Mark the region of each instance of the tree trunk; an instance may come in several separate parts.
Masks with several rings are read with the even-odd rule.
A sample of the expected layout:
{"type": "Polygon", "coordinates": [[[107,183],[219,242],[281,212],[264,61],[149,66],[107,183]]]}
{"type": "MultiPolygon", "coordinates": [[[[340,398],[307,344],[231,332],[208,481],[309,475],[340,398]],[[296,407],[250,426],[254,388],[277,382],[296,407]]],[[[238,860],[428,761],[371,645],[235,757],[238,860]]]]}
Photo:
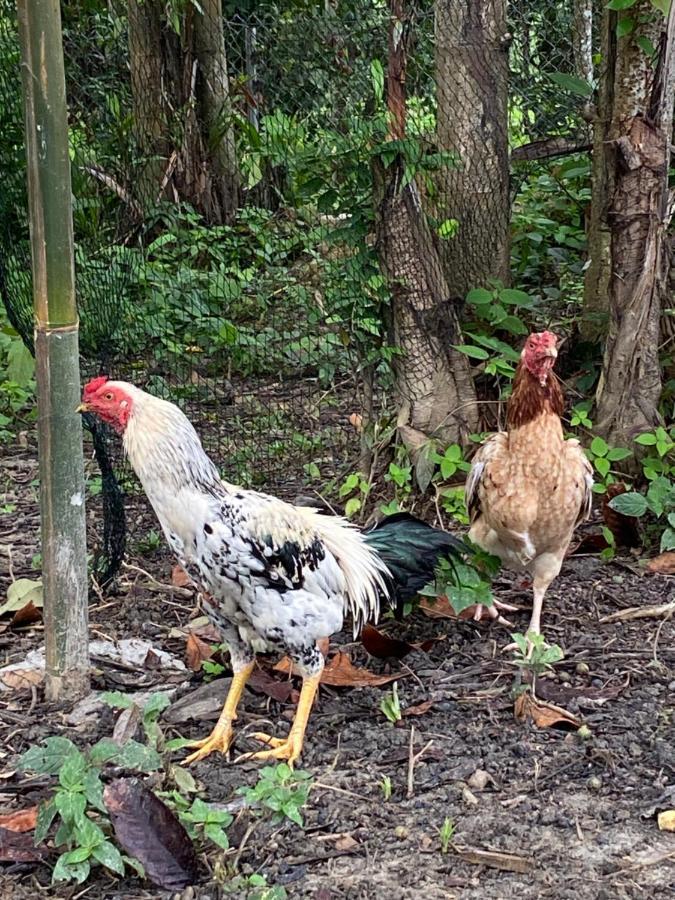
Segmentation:
{"type": "Polygon", "coordinates": [[[675,76],[674,29],[675,19],[673,6],[666,21],[660,16],[648,16],[654,10],[649,0],[641,0],[628,11],[635,21],[649,20],[639,28],[659,51],[653,64],[632,38],[616,38],[616,17],[612,14],[605,19],[611,50],[606,78],[611,79],[611,115],[603,154],[609,192],[603,225],[609,236],[609,268],[607,286],[609,321],[602,371],[596,394],[596,426],[610,444],[630,446],[632,437],[642,431],[653,428],[659,419],[657,407],[662,387],[658,357],[660,314],[667,295],[668,255],[666,232],[670,215],[668,184],[675,76]]]}
{"type": "Polygon", "coordinates": [[[505,0],[469,0],[461,4],[452,0],[436,0],[436,41],[437,139],[440,149],[457,153],[458,167],[445,169],[437,180],[443,219],[456,219],[460,226],[455,237],[443,243],[443,261],[451,297],[462,301],[471,288],[484,285],[491,277],[507,283],[509,275],[509,227],[510,211],[507,121],[508,77],[508,42],[505,0]]]}
{"type": "Polygon", "coordinates": [[[212,180],[211,200],[216,206],[209,218],[213,221],[226,222],[233,218],[239,203],[239,176],[231,111],[227,63],[223,26],[222,0],[202,0],[201,7],[203,13],[197,12],[194,18],[195,51],[199,69],[197,91],[201,113],[200,119],[207,166],[212,180]]]}
{"type": "MultiPolygon", "coordinates": [[[[401,406],[397,424],[408,424],[427,435],[449,443],[463,440],[479,426],[476,397],[468,360],[451,347],[460,341],[457,313],[452,301],[435,239],[428,226],[414,179],[403,186],[404,162],[399,156],[385,172],[378,163],[374,167],[378,211],[376,229],[378,250],[382,268],[387,277],[392,297],[390,342],[402,352],[394,360],[397,390],[401,406]]],[[[406,133],[406,101],[405,90],[407,26],[403,0],[391,0],[387,89],[390,140],[403,139],[406,133]]]]}
{"type": "Polygon", "coordinates": [[[136,178],[136,196],[143,208],[155,203],[158,198],[171,151],[170,136],[171,108],[164,62],[163,35],[165,24],[164,3],[159,0],[128,0],[128,32],[134,138],[143,161],[142,167],[136,178]]]}
{"type": "Polygon", "coordinates": [[[187,201],[212,225],[230,221],[239,205],[239,178],[230,110],[230,101],[221,0],[204,0],[199,9],[190,4],[180,19],[178,35],[168,23],[165,4],[159,0],[128,0],[128,19],[132,97],[135,137],[145,163],[140,174],[138,191],[142,205],[152,204],[162,197],[187,201]]]}
{"type": "MultiPolygon", "coordinates": [[[[574,0],[572,34],[575,74],[589,84],[593,83],[594,72],[593,59],[593,0],[574,0]]],[[[590,121],[593,114],[593,107],[591,101],[587,101],[584,105],[584,117],[590,121]]]]}

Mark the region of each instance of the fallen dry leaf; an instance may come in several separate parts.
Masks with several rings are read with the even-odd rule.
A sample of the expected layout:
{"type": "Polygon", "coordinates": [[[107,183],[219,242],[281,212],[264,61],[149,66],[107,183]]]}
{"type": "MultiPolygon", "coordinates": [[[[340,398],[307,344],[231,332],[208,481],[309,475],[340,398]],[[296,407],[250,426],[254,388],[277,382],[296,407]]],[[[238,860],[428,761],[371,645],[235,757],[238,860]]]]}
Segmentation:
{"type": "Polygon", "coordinates": [[[41,860],[47,853],[46,848],[34,845],[33,836],[28,833],[19,833],[6,828],[0,827],[0,862],[32,862],[41,860]]]}
{"type": "Polygon", "coordinates": [[[363,422],[362,415],[358,413],[352,413],[349,417],[349,421],[352,426],[357,432],[361,431],[363,426],[363,422]]]}
{"type": "Polygon", "coordinates": [[[16,611],[11,621],[12,627],[24,627],[35,623],[42,619],[42,609],[37,607],[31,600],[26,605],[16,611]]]}
{"type": "Polygon", "coordinates": [[[650,560],[646,567],[647,571],[653,573],[666,575],[675,574],[675,551],[667,551],[650,560]]]}
{"type": "Polygon", "coordinates": [[[44,670],[25,668],[18,668],[11,670],[6,670],[0,675],[0,679],[5,686],[14,690],[29,689],[34,685],[40,684],[44,678],[44,670]]]}
{"type": "Polygon", "coordinates": [[[531,720],[538,727],[542,728],[556,726],[565,726],[569,729],[579,729],[583,723],[570,713],[560,707],[534,697],[530,691],[525,691],[517,697],[514,706],[514,715],[517,721],[522,723],[531,720]]]}
{"type": "Polygon", "coordinates": [[[158,886],[171,891],[180,890],[196,882],[198,874],[198,862],[193,844],[185,829],[171,810],[137,778],[114,779],[104,790],[104,802],[109,812],[118,843],[128,854],[141,862],[148,878],[158,886]]]}
{"type": "Polygon", "coordinates": [[[171,573],[171,584],[176,587],[195,587],[190,577],[185,570],[178,564],[173,566],[171,573]]]}
{"type": "Polygon", "coordinates": [[[289,679],[279,680],[275,678],[263,669],[256,668],[253,672],[246,685],[256,691],[264,694],[281,703],[288,702],[294,692],[292,682],[289,679]]]}
{"type": "MultiPolygon", "coordinates": [[[[349,656],[342,651],[338,651],[326,664],[321,677],[321,683],[338,687],[346,686],[353,687],[379,686],[401,678],[403,673],[398,673],[391,675],[379,675],[366,669],[354,666],[349,656]]],[[[275,671],[300,675],[294,668],[289,657],[285,657],[274,666],[275,671]]]]}
{"type": "Polygon", "coordinates": [[[452,846],[453,851],[467,862],[479,865],[486,865],[493,868],[520,873],[527,873],[534,867],[534,859],[515,854],[498,851],[491,851],[467,847],[452,846]]]}
{"type": "Polygon", "coordinates": [[[335,843],[335,849],[339,851],[347,851],[352,849],[358,846],[358,842],[349,834],[345,834],[339,838],[335,843]]]}
{"type": "Polygon", "coordinates": [[[35,827],[38,811],[38,805],[15,811],[11,813],[0,815],[0,828],[19,833],[32,831],[35,827]]]}
{"type": "Polygon", "coordinates": [[[659,813],[657,819],[659,829],[666,831],[675,832],[675,810],[667,810],[659,813]]]}
{"type": "Polygon", "coordinates": [[[382,659],[392,657],[401,659],[414,649],[412,645],[404,641],[393,638],[381,632],[373,626],[366,624],[363,628],[361,634],[361,642],[368,653],[374,657],[382,659]]]}
{"type": "Polygon", "coordinates": [[[320,650],[324,657],[324,658],[328,656],[330,645],[330,641],[329,637],[320,638],[316,643],[317,648],[320,650]]]}
{"type": "Polygon", "coordinates": [[[121,711],[115,723],[112,735],[112,740],[121,746],[125,745],[128,741],[135,738],[140,727],[142,717],[140,708],[135,702],[131,706],[121,711]]]}
{"type": "Polygon", "coordinates": [[[192,632],[187,636],[186,653],[186,663],[191,670],[196,672],[201,670],[203,661],[210,659],[213,654],[211,645],[202,640],[192,632]]]}
{"type": "Polygon", "coordinates": [[[430,710],[433,705],[433,700],[427,700],[415,705],[407,707],[402,710],[402,717],[413,716],[420,716],[425,714],[430,710]]]}
{"type": "Polygon", "coordinates": [[[449,599],[444,595],[433,600],[426,599],[422,600],[419,607],[426,616],[431,618],[468,619],[473,617],[475,610],[475,606],[465,609],[458,615],[452,606],[449,599]]]}

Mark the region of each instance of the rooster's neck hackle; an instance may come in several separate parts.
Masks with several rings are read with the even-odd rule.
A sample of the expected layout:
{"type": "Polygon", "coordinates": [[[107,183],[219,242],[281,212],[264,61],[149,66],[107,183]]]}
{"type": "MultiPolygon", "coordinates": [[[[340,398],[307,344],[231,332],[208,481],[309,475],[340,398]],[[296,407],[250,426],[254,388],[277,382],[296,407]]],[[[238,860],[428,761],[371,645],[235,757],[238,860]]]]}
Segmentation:
{"type": "Polygon", "coordinates": [[[534,421],[544,415],[551,414],[561,417],[564,409],[564,399],[559,380],[553,371],[549,373],[543,386],[521,361],[517,368],[512,391],[507,407],[507,426],[508,430],[520,428],[534,421]]]}

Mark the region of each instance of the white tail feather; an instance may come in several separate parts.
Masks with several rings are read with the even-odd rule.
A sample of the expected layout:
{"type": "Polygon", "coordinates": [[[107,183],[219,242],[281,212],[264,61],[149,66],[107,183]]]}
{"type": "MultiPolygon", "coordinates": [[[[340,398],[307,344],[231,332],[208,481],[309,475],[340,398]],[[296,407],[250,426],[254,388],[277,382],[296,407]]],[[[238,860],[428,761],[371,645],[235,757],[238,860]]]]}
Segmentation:
{"type": "Polygon", "coordinates": [[[370,619],[376,621],[379,616],[381,595],[388,596],[390,592],[388,581],[391,577],[389,570],[376,551],[369,547],[360,531],[343,517],[334,516],[330,517],[317,514],[312,522],[330,553],[335,557],[345,578],[347,595],[346,608],[352,615],[354,638],[358,635],[363,625],[370,619]]]}

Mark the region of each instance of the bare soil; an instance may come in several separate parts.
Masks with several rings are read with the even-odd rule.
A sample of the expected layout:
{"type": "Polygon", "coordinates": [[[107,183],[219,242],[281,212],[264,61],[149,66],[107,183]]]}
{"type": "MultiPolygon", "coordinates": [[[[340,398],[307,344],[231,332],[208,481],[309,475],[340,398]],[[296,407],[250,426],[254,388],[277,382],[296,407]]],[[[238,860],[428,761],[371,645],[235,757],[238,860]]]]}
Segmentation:
{"type": "MultiPolygon", "coordinates": [[[[315,778],[302,828],[256,820],[245,810],[229,831],[233,847],[224,862],[237,864],[241,873],[260,872],[292,898],[411,898],[613,900],[675,896],[675,834],[657,830],[656,811],[675,806],[675,619],[602,622],[603,618],[625,608],[663,603],[673,596],[674,579],[646,574],[633,556],[605,564],[592,557],[571,557],[547,596],[544,621],[547,638],[563,646],[566,658],[538,686],[539,695],[580,716],[591,732],[585,740],[575,732],[520,724],[514,720],[512,691],[517,668],[501,649],[510,640],[506,628],[481,623],[427,618],[419,611],[403,623],[384,622],[382,630],[410,641],[436,639],[427,652],[415,651],[400,661],[373,659],[345,633],[332,638],[359,664],[377,672],[401,673],[398,689],[403,710],[431,700],[428,710],[392,726],[378,709],[389,688],[323,688],[310,721],[302,765],[315,778]],[[447,817],[456,827],[448,852],[442,854],[438,832],[447,817]],[[385,801],[381,785],[389,777],[393,795],[385,801]],[[253,822],[256,826],[241,849],[242,837],[253,822]]],[[[186,641],[170,632],[200,614],[195,599],[171,587],[171,559],[162,547],[154,551],[139,539],[156,525],[138,499],[134,499],[131,569],[126,569],[113,596],[92,598],[90,614],[92,638],[141,637],[183,659],[186,641]]],[[[47,705],[39,688],[0,693],[0,814],[29,806],[48,796],[50,780],[16,771],[17,755],[48,735],[63,734],[83,747],[112,732],[115,715],[111,709],[72,725],[71,708],[47,705]]],[[[38,514],[34,449],[6,453],[0,464],[0,598],[12,578],[36,576],[31,561],[38,548],[38,514]]],[[[135,879],[116,881],[99,871],[85,886],[52,885],[47,864],[0,864],[0,896],[20,900],[37,897],[137,900],[169,896],[135,879]]],[[[240,710],[237,752],[254,749],[247,733],[263,726],[283,735],[293,714],[293,702],[280,703],[259,690],[247,689],[240,710]]],[[[254,785],[259,765],[211,757],[192,769],[209,802],[231,802],[241,784],[254,785]]],[[[156,670],[132,671],[96,663],[93,687],[133,692],[167,684],[166,674],[156,670]]],[[[246,897],[243,889],[230,894],[217,851],[202,852],[203,881],[182,895],[186,898],[246,897]]],[[[20,629],[0,626],[1,664],[18,661],[44,640],[41,625],[20,629]]],[[[499,596],[521,607],[514,617],[518,631],[527,627],[530,597],[505,577],[496,585],[499,596]]],[[[205,735],[212,720],[163,726],[167,737],[205,735]]],[[[178,698],[200,687],[205,676],[189,672],[177,677],[178,698]]],[[[89,512],[92,538],[100,526],[95,502],[89,512]]]]}

